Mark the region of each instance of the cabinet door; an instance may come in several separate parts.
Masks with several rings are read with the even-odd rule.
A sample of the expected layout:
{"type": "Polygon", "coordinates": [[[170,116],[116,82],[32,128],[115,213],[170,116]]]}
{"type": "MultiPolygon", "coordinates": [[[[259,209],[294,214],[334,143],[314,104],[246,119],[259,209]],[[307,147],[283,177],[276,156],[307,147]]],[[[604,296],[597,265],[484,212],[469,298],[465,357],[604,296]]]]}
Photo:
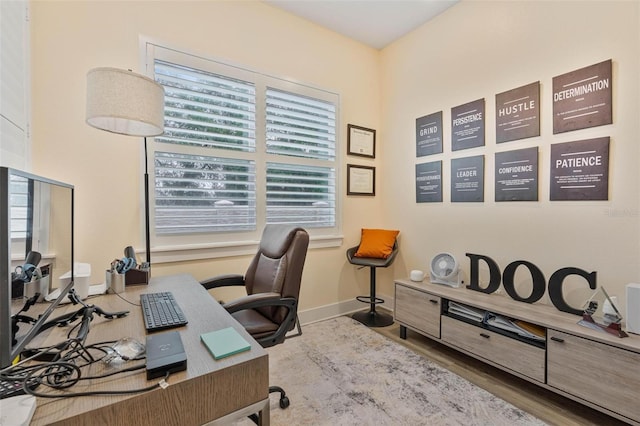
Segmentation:
{"type": "Polygon", "coordinates": [[[453,318],[444,316],[442,320],[442,340],[475,356],[526,376],[538,382],[544,382],[545,368],[545,350],[507,336],[489,331],[477,326],[469,324],[453,318]]]}
{"type": "Polygon", "coordinates": [[[440,338],[440,321],[441,301],[440,297],[398,284],[395,284],[395,308],[394,312],[395,320],[404,325],[406,325],[437,338],[440,338]]]}
{"type": "Polygon", "coordinates": [[[640,405],[638,401],[638,393],[640,389],[640,354],[553,330],[548,330],[547,339],[547,383],[551,386],[620,414],[636,421],[640,421],[640,405]]]}

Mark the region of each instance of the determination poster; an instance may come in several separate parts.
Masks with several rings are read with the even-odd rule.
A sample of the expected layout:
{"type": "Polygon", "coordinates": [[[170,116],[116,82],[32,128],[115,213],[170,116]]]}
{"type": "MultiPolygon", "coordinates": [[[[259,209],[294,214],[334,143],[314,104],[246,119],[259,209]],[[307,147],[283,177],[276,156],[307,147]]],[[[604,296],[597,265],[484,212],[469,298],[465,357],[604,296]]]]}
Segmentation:
{"type": "Polygon", "coordinates": [[[451,202],[484,202],[484,155],[475,156],[451,160],[451,202]]]}
{"type": "Polygon", "coordinates": [[[612,124],[612,60],[603,62],[553,78],[553,134],[603,125],[612,124]]]}
{"type": "Polygon", "coordinates": [[[496,95],[496,142],[500,143],[538,136],[540,135],[540,110],[539,101],[540,83],[536,82],[528,85],[505,92],[496,95]]]}
{"type": "Polygon", "coordinates": [[[416,119],[416,156],[419,157],[435,154],[443,152],[443,140],[442,117],[442,111],[435,113],[416,119]]]}
{"type": "Polygon", "coordinates": [[[608,200],[609,145],[610,140],[609,136],[592,139],[556,144],[551,144],[551,166],[550,197],[551,201],[574,200],[608,200]]]}
{"type": "Polygon", "coordinates": [[[517,150],[497,153],[495,153],[495,201],[538,201],[538,147],[517,150]]]}
{"type": "Polygon", "coordinates": [[[422,164],[416,164],[416,168],[415,172],[416,178],[416,203],[437,202],[442,202],[442,161],[436,161],[422,164]]]}
{"type": "Polygon", "coordinates": [[[485,102],[483,98],[469,103],[452,108],[451,113],[452,130],[451,141],[453,151],[483,146],[485,145],[485,102]]]}

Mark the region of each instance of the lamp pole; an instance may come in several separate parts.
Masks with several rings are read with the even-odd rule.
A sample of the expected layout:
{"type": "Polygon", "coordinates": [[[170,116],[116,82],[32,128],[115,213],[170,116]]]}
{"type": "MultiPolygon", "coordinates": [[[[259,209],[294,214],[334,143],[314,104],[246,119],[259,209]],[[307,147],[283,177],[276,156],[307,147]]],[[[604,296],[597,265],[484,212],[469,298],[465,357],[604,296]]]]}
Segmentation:
{"type": "Polygon", "coordinates": [[[145,231],[146,253],[146,259],[147,265],[150,269],[151,262],[150,257],[150,217],[149,182],[148,167],[147,144],[147,139],[148,138],[144,137],[144,145],[145,167],[144,181],[145,185],[145,231]]]}

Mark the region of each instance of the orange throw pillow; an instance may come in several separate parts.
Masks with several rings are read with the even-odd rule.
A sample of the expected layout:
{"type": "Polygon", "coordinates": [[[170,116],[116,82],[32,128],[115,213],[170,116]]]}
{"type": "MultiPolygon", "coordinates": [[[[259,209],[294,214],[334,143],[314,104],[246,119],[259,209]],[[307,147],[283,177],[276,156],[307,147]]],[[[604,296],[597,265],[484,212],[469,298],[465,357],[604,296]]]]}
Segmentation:
{"type": "Polygon", "coordinates": [[[380,258],[386,259],[392,253],[394,244],[399,231],[397,230],[369,229],[362,229],[361,239],[359,247],[354,256],[357,257],[380,258]]]}

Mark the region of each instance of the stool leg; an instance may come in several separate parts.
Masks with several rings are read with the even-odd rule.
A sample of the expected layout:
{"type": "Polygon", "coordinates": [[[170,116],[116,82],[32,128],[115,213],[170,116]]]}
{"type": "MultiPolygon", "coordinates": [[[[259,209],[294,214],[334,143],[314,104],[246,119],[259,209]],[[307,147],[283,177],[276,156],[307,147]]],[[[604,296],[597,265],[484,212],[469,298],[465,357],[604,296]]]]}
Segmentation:
{"type": "MultiPolygon", "coordinates": [[[[393,317],[387,313],[376,312],[375,308],[375,304],[385,302],[381,299],[376,299],[376,267],[370,267],[370,297],[369,295],[370,309],[366,312],[357,312],[352,315],[352,318],[370,327],[384,327],[393,324],[393,317]]],[[[362,296],[363,300],[360,301],[366,301],[366,297],[362,296]]]]}

